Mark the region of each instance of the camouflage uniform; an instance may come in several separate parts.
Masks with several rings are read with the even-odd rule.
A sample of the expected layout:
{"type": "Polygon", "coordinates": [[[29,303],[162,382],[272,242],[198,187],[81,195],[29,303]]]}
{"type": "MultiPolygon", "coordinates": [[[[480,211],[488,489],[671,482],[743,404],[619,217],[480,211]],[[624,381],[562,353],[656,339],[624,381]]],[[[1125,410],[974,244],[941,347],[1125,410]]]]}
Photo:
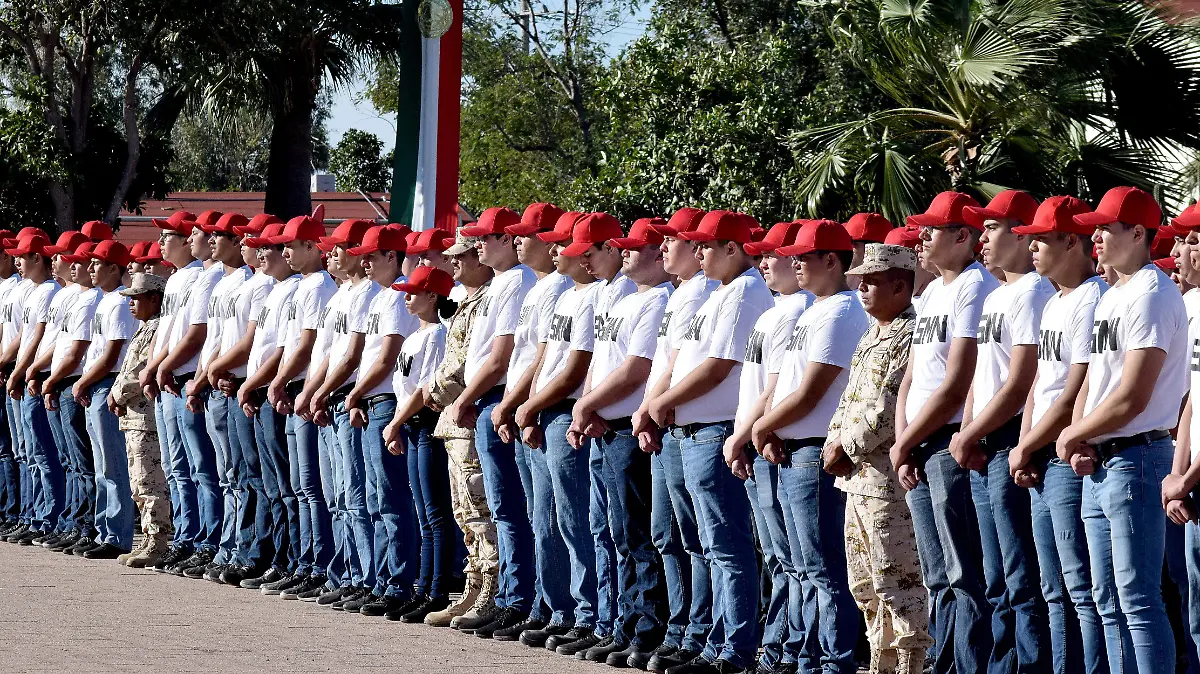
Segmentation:
{"type": "MultiPolygon", "coordinates": [[[[432,435],[444,441],[448,457],[451,497],[455,521],[462,530],[468,554],[465,571],[469,574],[495,576],[498,571],[498,554],[495,525],[486,499],[482,470],[474,441],[474,429],[459,427],[443,411],[432,435]]],[[[461,303],[450,325],[443,360],[435,374],[431,387],[431,398],[443,410],[455,401],[465,387],[464,369],[467,346],[476,308],[484,297],[487,283],[461,303]]]]}
{"type": "Polygon", "coordinates": [[[919,674],[922,670],[925,649],[933,643],[928,631],[928,594],[923,584],[911,514],[887,452],[895,440],[895,407],[907,364],[916,314],[911,306],[884,328],[876,324],[863,336],[853,357],[848,383],[830,425],[829,439],[840,441],[845,452],[855,465],[854,472],[836,483],[848,495],[845,528],[848,574],[852,593],[867,622],[872,674],[919,674]]]}
{"type": "Polygon", "coordinates": [[[147,538],[168,542],[173,531],[167,481],[161,462],[161,451],[154,414],[154,404],[145,398],[138,384],[138,377],[148,361],[159,318],[156,317],[142,324],[130,342],[120,370],[111,389],[111,394],[118,407],[119,428],[125,432],[132,496],[141,513],[141,529],[147,538]]]}

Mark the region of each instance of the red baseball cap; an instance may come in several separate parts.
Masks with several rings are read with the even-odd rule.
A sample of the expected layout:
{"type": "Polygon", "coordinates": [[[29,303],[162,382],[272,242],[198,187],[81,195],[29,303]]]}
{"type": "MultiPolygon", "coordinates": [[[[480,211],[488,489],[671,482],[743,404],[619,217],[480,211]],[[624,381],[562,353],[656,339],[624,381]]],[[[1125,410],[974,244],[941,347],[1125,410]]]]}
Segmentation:
{"type": "Polygon", "coordinates": [[[177,211],[166,219],[153,218],[152,223],[157,227],[161,229],[178,232],[186,236],[190,234],[196,220],[196,216],[187,211],[177,211]]]}
{"type": "Polygon", "coordinates": [[[1173,272],[1178,270],[1178,265],[1177,260],[1173,257],[1166,257],[1153,260],[1153,262],[1161,271],[1168,273],[1173,272]]]}
{"type": "Polygon", "coordinates": [[[153,242],[145,241],[138,241],[133,244],[130,249],[130,256],[133,261],[139,261],[139,259],[147,254],[153,242]]]}
{"type": "Polygon", "coordinates": [[[797,234],[806,221],[778,222],[771,227],[760,241],[743,244],[743,249],[748,255],[757,256],[775,252],[782,247],[794,245],[797,234]]]}
{"type": "Polygon", "coordinates": [[[501,207],[494,207],[486,210],[480,215],[479,219],[474,225],[463,228],[462,235],[469,237],[480,237],[495,234],[504,234],[506,228],[521,223],[521,217],[512,209],[501,207]]]}
{"type": "Polygon", "coordinates": [[[898,245],[904,246],[908,248],[915,248],[921,241],[919,228],[905,226],[896,228],[889,232],[884,242],[885,244],[898,245]]]}
{"type": "Polygon", "coordinates": [[[362,219],[348,219],[340,223],[329,236],[323,236],[319,239],[318,248],[326,252],[331,252],[335,246],[341,245],[349,247],[359,245],[363,242],[366,232],[373,226],[372,222],[362,219]]]}
{"type": "MultiPolygon", "coordinates": [[[[82,243],[75,249],[74,253],[63,253],[61,257],[72,263],[79,263],[89,259],[91,252],[96,248],[97,243],[89,240],[82,243]]],[[[162,261],[160,247],[156,242],[152,247],[154,254],[154,261],[162,261]]]]}
{"type": "Polygon", "coordinates": [[[614,238],[609,242],[615,247],[622,249],[637,249],[649,246],[660,246],[665,237],[657,231],[657,227],[665,226],[668,222],[661,218],[640,218],[633,223],[627,236],[614,238]]]}
{"type": "Polygon", "coordinates": [[[982,229],[986,220],[1012,219],[1017,220],[1022,225],[1030,225],[1033,221],[1039,205],[1036,199],[1024,191],[1018,190],[1005,190],[993,197],[986,208],[969,206],[964,209],[964,217],[968,220],[967,224],[978,229],[982,229]]]}
{"type": "Polygon", "coordinates": [[[51,247],[50,240],[43,235],[34,235],[36,236],[19,237],[15,247],[5,250],[10,256],[19,256],[34,253],[48,256],[54,254],[46,251],[46,249],[51,247]]]}
{"type": "Polygon", "coordinates": [[[257,236],[265,229],[267,225],[278,223],[282,225],[282,221],[274,215],[265,214],[259,214],[250,219],[246,225],[239,227],[235,227],[235,233],[242,235],[248,235],[257,236]]]}
{"type": "Polygon", "coordinates": [[[570,239],[576,223],[577,223],[587,215],[577,211],[569,211],[561,215],[556,222],[552,231],[539,233],[536,235],[539,240],[546,243],[560,243],[570,239]]]}
{"type": "Polygon", "coordinates": [[[203,232],[212,234],[217,233],[236,235],[240,234],[237,229],[247,227],[250,220],[243,215],[236,213],[228,213],[222,215],[216,222],[210,225],[202,224],[199,225],[203,232]]]}
{"type": "Polygon", "coordinates": [[[561,250],[559,254],[568,257],[576,257],[582,255],[594,245],[603,243],[613,239],[622,237],[624,233],[617,219],[607,213],[600,212],[587,215],[576,224],[572,233],[572,243],[561,250]]]}
{"type": "Polygon", "coordinates": [[[1119,221],[1129,225],[1140,225],[1147,229],[1158,229],[1161,225],[1162,213],[1160,207],[1152,195],[1136,187],[1116,187],[1107,191],[1093,212],[1075,216],[1076,222],[1082,226],[1093,228],[1119,221]]]}
{"type": "Polygon", "coordinates": [[[853,241],[847,231],[841,224],[831,220],[813,220],[805,223],[796,234],[794,245],[780,247],[776,250],[776,254],[782,256],[799,256],[815,251],[854,251],[853,241]]]}
{"type": "Polygon", "coordinates": [[[682,240],[703,242],[716,240],[729,241],[740,244],[746,244],[752,242],[751,231],[751,225],[747,216],[730,211],[716,210],[709,212],[704,216],[696,229],[689,231],[681,231],[675,236],[682,240]]]}
{"type": "Polygon", "coordinates": [[[1174,230],[1176,235],[1185,237],[1190,230],[1200,229],[1200,203],[1195,203],[1185,208],[1177,217],[1171,219],[1171,225],[1174,230]]]}
{"type": "Polygon", "coordinates": [[[395,225],[386,226],[376,226],[369,229],[362,238],[362,245],[346,250],[350,255],[357,256],[380,251],[392,251],[404,254],[408,247],[407,238],[408,234],[407,227],[395,225]]]}
{"type": "Polygon", "coordinates": [[[751,242],[756,243],[760,242],[765,239],[768,230],[760,226],[751,229],[751,242]]]}
{"type": "Polygon", "coordinates": [[[685,207],[675,212],[667,222],[668,224],[654,227],[658,232],[666,237],[676,238],[679,234],[696,230],[707,212],[703,210],[689,207],[685,207]]]}
{"type": "Polygon", "coordinates": [[[529,236],[538,232],[551,230],[564,211],[553,204],[539,202],[531,204],[523,212],[519,223],[505,228],[505,232],[512,236],[529,236]]]}
{"type": "MultiPolygon", "coordinates": [[[[270,239],[282,235],[285,227],[283,223],[277,222],[266,225],[259,235],[245,238],[242,243],[246,246],[252,248],[259,248],[270,245],[279,245],[271,243],[270,239]]],[[[139,258],[139,262],[144,261],[139,258]]]]}
{"type": "Polygon", "coordinates": [[[392,289],[406,293],[431,292],[447,298],[454,287],[454,281],[451,275],[444,271],[430,265],[422,265],[417,267],[405,282],[393,284],[392,289]]]}
{"type": "Polygon", "coordinates": [[[858,241],[884,243],[889,233],[894,229],[894,225],[881,214],[864,212],[855,214],[843,225],[854,241],[858,241]]]}
{"type": "Polygon", "coordinates": [[[416,233],[415,242],[409,243],[407,251],[410,254],[419,254],[427,252],[431,250],[439,252],[443,252],[455,244],[455,237],[451,234],[442,229],[434,228],[416,233]]]}
{"type": "Polygon", "coordinates": [[[1085,202],[1072,196],[1055,196],[1047,199],[1039,205],[1030,224],[1013,228],[1014,233],[1020,235],[1034,235],[1054,232],[1090,236],[1094,231],[1094,227],[1087,227],[1078,223],[1074,216],[1091,212],[1091,207],[1085,202]]]}
{"type": "Polygon", "coordinates": [[[111,240],[106,240],[97,243],[88,256],[89,258],[124,267],[130,262],[130,254],[128,248],[123,244],[119,242],[111,240]]]}
{"type": "Polygon", "coordinates": [[[214,210],[208,210],[210,211],[205,211],[195,218],[195,224],[201,228],[214,226],[222,216],[222,212],[214,210]]]}
{"type": "MultiPolygon", "coordinates": [[[[163,261],[160,244],[157,242],[151,242],[144,255],[135,258],[135,262],[144,263],[159,262],[163,261]]],[[[91,251],[91,248],[83,249],[84,246],[90,245],[85,243],[81,248],[76,250],[75,254],[69,257],[74,261],[79,261],[91,251]]]]}
{"type": "Polygon", "coordinates": [[[107,223],[97,220],[93,220],[83,224],[80,231],[90,240],[95,241],[111,240],[113,237],[113,230],[107,223]]]}
{"type": "Polygon", "coordinates": [[[1170,257],[1172,249],[1175,243],[1174,229],[1168,227],[1164,227],[1156,231],[1155,236],[1152,242],[1150,251],[1152,259],[1157,258],[1170,257]]]}
{"type": "Polygon", "coordinates": [[[406,244],[406,251],[411,251],[412,248],[416,243],[420,236],[420,232],[415,231],[411,231],[406,234],[405,238],[406,244]]]}
{"type": "Polygon", "coordinates": [[[55,245],[46,248],[46,254],[49,255],[61,254],[73,251],[81,244],[91,239],[81,231],[66,231],[60,235],[55,245]]]}
{"type": "Polygon", "coordinates": [[[268,242],[273,245],[285,244],[295,241],[310,241],[317,242],[323,238],[325,234],[324,226],[319,222],[314,220],[309,216],[301,216],[293,217],[284,227],[280,235],[268,237],[268,242]]]}
{"type": "Polygon", "coordinates": [[[980,228],[967,221],[964,209],[968,207],[978,207],[979,205],[973,198],[966,194],[952,191],[946,191],[937,195],[933,200],[925,213],[908,216],[906,220],[907,224],[919,227],[938,227],[954,225],[966,225],[980,228]]]}

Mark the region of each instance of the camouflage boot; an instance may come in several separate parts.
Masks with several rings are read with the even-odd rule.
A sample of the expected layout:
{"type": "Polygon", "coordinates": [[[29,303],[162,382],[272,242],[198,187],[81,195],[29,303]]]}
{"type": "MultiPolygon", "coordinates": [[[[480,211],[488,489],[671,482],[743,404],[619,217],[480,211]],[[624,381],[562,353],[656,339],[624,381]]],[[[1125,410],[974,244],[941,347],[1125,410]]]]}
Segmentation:
{"type": "Polygon", "coordinates": [[[144,547],[126,561],[126,565],[132,568],[144,568],[158,563],[167,553],[170,547],[170,541],[168,537],[155,537],[147,536],[146,539],[148,541],[144,547]]]}
{"type": "Polygon", "coordinates": [[[145,549],[149,542],[149,538],[144,536],[143,536],[139,544],[131,551],[118,556],[116,560],[119,565],[128,565],[128,560],[137,555],[145,549]]]}
{"type": "Polygon", "coordinates": [[[482,587],[482,577],[474,573],[469,573],[464,591],[461,598],[456,602],[443,610],[427,614],[424,621],[428,625],[436,627],[450,627],[454,619],[466,613],[474,604],[478,597],[482,587]]]}
{"type": "Polygon", "coordinates": [[[452,620],[450,626],[455,629],[466,631],[472,631],[489,623],[494,619],[499,610],[495,603],[495,598],[497,590],[496,585],[497,578],[492,575],[485,575],[478,596],[470,609],[452,620]]]}

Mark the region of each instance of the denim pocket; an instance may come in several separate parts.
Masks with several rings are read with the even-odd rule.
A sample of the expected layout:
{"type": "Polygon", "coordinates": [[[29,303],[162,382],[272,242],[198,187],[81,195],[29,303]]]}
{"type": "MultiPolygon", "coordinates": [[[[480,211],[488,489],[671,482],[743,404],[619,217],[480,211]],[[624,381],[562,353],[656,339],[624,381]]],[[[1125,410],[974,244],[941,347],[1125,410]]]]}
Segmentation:
{"type": "Polygon", "coordinates": [[[710,424],[696,431],[692,436],[692,442],[697,445],[719,444],[723,444],[731,432],[728,424],[710,424]]]}

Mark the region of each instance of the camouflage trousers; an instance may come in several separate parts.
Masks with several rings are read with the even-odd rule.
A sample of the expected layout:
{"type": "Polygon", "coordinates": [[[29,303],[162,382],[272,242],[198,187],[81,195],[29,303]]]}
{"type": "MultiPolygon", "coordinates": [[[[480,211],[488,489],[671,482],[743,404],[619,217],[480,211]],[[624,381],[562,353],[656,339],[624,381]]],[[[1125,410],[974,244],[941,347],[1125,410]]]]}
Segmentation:
{"type": "Polygon", "coordinates": [[[466,572],[493,576],[498,573],[497,533],[486,498],[482,470],[473,439],[445,439],[445,444],[448,456],[451,497],[455,521],[463,532],[467,551],[466,572]]]}
{"type": "Polygon", "coordinates": [[[928,593],[923,583],[911,513],[906,502],[848,493],[845,529],[848,576],[851,591],[864,617],[871,646],[871,674],[919,674],[922,670],[924,651],[934,642],[928,632],[928,593]]]}
{"type": "Polygon", "coordinates": [[[126,429],[125,433],[131,491],[133,499],[140,511],[141,529],[146,536],[169,540],[173,530],[167,480],[161,464],[162,452],[157,431],[126,429]]]}

